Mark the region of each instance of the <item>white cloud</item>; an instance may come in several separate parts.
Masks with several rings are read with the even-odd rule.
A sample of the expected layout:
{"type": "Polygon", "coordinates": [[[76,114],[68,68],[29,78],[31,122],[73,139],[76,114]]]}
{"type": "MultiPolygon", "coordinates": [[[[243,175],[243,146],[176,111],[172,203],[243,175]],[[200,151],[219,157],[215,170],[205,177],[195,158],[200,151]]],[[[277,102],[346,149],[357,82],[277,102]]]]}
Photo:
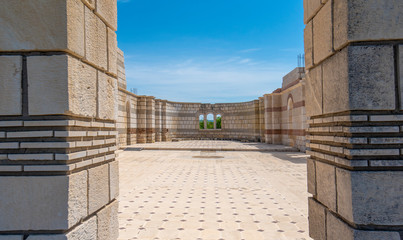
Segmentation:
{"type": "Polygon", "coordinates": [[[240,53],[247,53],[254,52],[262,50],[261,48],[253,48],[249,49],[245,49],[238,52],[240,53]]]}
{"type": "Polygon", "coordinates": [[[222,102],[240,102],[253,100],[266,93],[269,93],[281,86],[282,77],[288,72],[292,70],[290,65],[280,65],[276,63],[262,62],[254,62],[250,59],[235,58],[221,59],[213,61],[210,59],[199,60],[193,59],[188,59],[184,61],[172,61],[152,64],[148,63],[147,64],[135,61],[126,61],[126,72],[128,84],[128,88],[137,88],[140,95],[151,95],[158,98],[176,101],[215,103],[222,102]]]}

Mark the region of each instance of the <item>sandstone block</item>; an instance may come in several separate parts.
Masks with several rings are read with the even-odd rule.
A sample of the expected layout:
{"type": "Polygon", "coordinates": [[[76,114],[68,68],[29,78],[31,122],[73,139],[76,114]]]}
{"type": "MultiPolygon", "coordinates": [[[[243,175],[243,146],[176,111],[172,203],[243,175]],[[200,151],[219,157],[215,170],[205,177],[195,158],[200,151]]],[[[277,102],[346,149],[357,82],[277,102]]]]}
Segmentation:
{"type": "Polygon", "coordinates": [[[35,56],[27,58],[28,77],[29,105],[29,115],[65,114],[69,110],[68,91],[68,84],[67,80],[68,76],[68,59],[67,55],[60,55],[56,56],[35,56]]]}
{"type": "Polygon", "coordinates": [[[384,40],[399,39],[403,39],[403,20],[401,17],[401,13],[403,10],[403,2],[399,0],[382,1],[382,2],[375,0],[334,0],[334,40],[335,48],[338,49],[347,43],[353,41],[384,40]]]}
{"type": "Polygon", "coordinates": [[[322,5],[321,2],[321,0],[304,0],[303,4],[304,6],[304,20],[305,24],[313,17],[314,17],[317,12],[318,12],[322,5]]]}
{"type": "Polygon", "coordinates": [[[33,176],[29,177],[21,176],[3,176],[0,180],[0,189],[2,193],[0,196],[0,212],[1,210],[0,221],[1,231],[13,231],[30,229],[31,230],[66,230],[73,226],[86,215],[87,202],[86,185],[86,171],[68,176],[33,176]]]}
{"type": "Polygon", "coordinates": [[[327,240],[337,240],[341,239],[346,240],[400,240],[400,236],[398,232],[380,231],[362,231],[354,229],[332,214],[327,212],[327,240]]]}
{"type": "Polygon", "coordinates": [[[96,99],[97,95],[97,70],[89,65],[82,62],[74,58],[69,57],[68,62],[68,69],[69,73],[68,80],[69,102],[69,111],[81,115],[91,117],[95,117],[97,110],[97,103],[96,99]]]}
{"type": "Polygon", "coordinates": [[[82,0],[84,4],[88,7],[93,10],[94,9],[95,9],[96,0],[82,0]]]}
{"type": "Polygon", "coordinates": [[[118,217],[118,203],[119,202],[115,201],[109,205],[102,210],[98,213],[97,212],[98,224],[98,240],[106,240],[117,239],[118,237],[118,230],[119,226],[118,217]]]}
{"type": "Polygon", "coordinates": [[[308,198],[309,222],[309,235],[314,239],[326,239],[326,215],[324,206],[317,202],[312,198],[308,198]]]}
{"type": "Polygon", "coordinates": [[[316,176],[315,161],[309,158],[307,160],[307,170],[308,192],[314,195],[316,195],[316,176]]]}
{"type": "Polygon", "coordinates": [[[109,164],[110,187],[110,200],[116,199],[118,197],[119,193],[119,165],[118,161],[115,161],[109,164]]]}
{"type": "Polygon", "coordinates": [[[402,225],[403,221],[403,217],[401,213],[403,212],[403,206],[400,204],[403,200],[403,194],[401,194],[403,187],[403,171],[395,171],[357,172],[340,169],[337,169],[337,187],[338,213],[349,221],[357,224],[376,225],[402,225]]]}
{"type": "MultiPolygon", "coordinates": [[[[90,62],[103,69],[107,70],[107,29],[105,24],[89,9],[85,7],[85,33],[86,39],[85,44],[86,54],[85,58],[90,62]]],[[[99,1],[100,3],[105,1],[99,1]]]]}
{"type": "Polygon", "coordinates": [[[310,69],[308,73],[307,72],[306,85],[306,95],[305,93],[306,110],[307,116],[311,117],[312,116],[319,115],[323,113],[322,108],[323,108],[322,104],[323,100],[323,93],[322,89],[323,84],[322,75],[322,66],[317,66],[317,67],[310,69]]]}
{"type": "Polygon", "coordinates": [[[313,21],[309,21],[306,26],[304,30],[304,40],[305,58],[305,63],[306,69],[310,69],[313,65],[313,21]]]}
{"type": "Polygon", "coordinates": [[[116,33],[112,30],[109,28],[107,28],[108,34],[108,72],[109,72],[116,75],[117,73],[117,44],[116,33]]]}
{"type": "Polygon", "coordinates": [[[326,206],[330,209],[334,211],[336,210],[336,192],[335,171],[335,167],[328,164],[323,163],[319,161],[315,162],[316,166],[316,183],[317,199],[326,206]]]}
{"type": "Polygon", "coordinates": [[[399,80],[400,84],[399,88],[400,86],[399,92],[400,90],[400,108],[402,111],[403,107],[403,75],[403,45],[399,45],[399,66],[400,78],[399,80]]]}
{"type": "Polygon", "coordinates": [[[332,33],[333,35],[332,26],[332,10],[331,1],[326,3],[318,13],[313,20],[313,41],[314,63],[317,64],[325,59],[333,53],[333,44],[332,33]]]}
{"type": "Polygon", "coordinates": [[[83,3],[79,0],[56,1],[38,0],[36,1],[1,1],[2,8],[0,10],[0,29],[2,29],[0,36],[0,49],[7,51],[17,51],[58,50],[68,50],[84,57],[84,12],[83,3]]]}
{"type": "Polygon", "coordinates": [[[106,24],[110,27],[115,31],[117,30],[117,1],[115,0],[101,0],[97,2],[96,7],[96,12],[106,23],[106,24]]]}
{"type": "MultiPolygon", "coordinates": [[[[0,56],[0,115],[22,115],[22,91],[21,87],[22,69],[22,58],[19,56],[0,56]]],[[[0,47],[1,49],[1,42],[0,47]]]]}
{"type": "Polygon", "coordinates": [[[115,96],[117,93],[117,80],[101,72],[98,72],[98,104],[99,108],[98,117],[104,119],[114,119],[116,111],[115,106],[115,96]]]}
{"type": "Polygon", "coordinates": [[[89,207],[89,215],[106,205],[109,201],[109,171],[108,166],[109,165],[105,164],[88,170],[89,178],[89,207]]]}

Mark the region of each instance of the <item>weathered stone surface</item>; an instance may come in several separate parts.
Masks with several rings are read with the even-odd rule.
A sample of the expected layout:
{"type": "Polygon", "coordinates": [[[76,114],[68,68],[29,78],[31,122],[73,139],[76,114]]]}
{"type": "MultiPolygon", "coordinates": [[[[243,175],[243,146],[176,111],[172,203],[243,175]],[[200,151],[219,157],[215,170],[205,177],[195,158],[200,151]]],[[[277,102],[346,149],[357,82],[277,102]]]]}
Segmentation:
{"type": "Polygon", "coordinates": [[[313,65],[313,21],[309,21],[306,26],[304,30],[304,40],[305,58],[305,65],[306,69],[310,69],[313,65]]]}
{"type": "Polygon", "coordinates": [[[22,58],[19,56],[0,56],[0,115],[18,115],[22,114],[22,91],[21,87],[22,73],[22,58]]]}
{"type": "Polygon", "coordinates": [[[31,230],[58,230],[62,229],[66,230],[73,226],[82,218],[86,216],[86,206],[87,202],[86,193],[86,173],[82,172],[69,176],[44,176],[46,177],[4,176],[0,178],[0,190],[2,193],[0,196],[0,210],[2,214],[0,216],[0,231],[13,231],[30,229],[31,230]]]}
{"type": "Polygon", "coordinates": [[[315,163],[313,159],[308,158],[307,161],[307,182],[308,192],[314,195],[316,195],[316,174],[315,163]]]}
{"type": "Polygon", "coordinates": [[[311,18],[315,16],[315,15],[319,10],[322,5],[321,0],[304,0],[304,21],[306,25],[307,23],[311,18]]]}
{"type": "Polygon", "coordinates": [[[348,240],[400,240],[400,236],[398,232],[380,231],[362,231],[354,229],[332,214],[328,212],[326,220],[327,226],[327,240],[341,240],[339,239],[348,240]]]}
{"type": "Polygon", "coordinates": [[[118,197],[119,193],[119,165],[118,161],[115,161],[109,164],[110,187],[110,200],[116,199],[118,197]]]}
{"type": "Polygon", "coordinates": [[[322,105],[323,99],[323,90],[322,70],[322,66],[317,66],[317,67],[310,69],[308,73],[307,72],[306,83],[306,92],[305,96],[306,108],[306,113],[309,117],[322,114],[323,104],[322,105]]]}
{"type": "Polygon", "coordinates": [[[106,205],[109,201],[109,174],[108,165],[104,163],[104,165],[89,169],[88,171],[89,175],[89,211],[89,215],[106,205]]]}
{"type": "Polygon", "coordinates": [[[2,7],[0,10],[0,29],[2,29],[0,36],[0,49],[5,51],[50,50],[69,50],[81,56],[84,56],[84,50],[83,3],[79,0],[57,1],[38,0],[34,2],[32,1],[13,1],[1,0],[2,7]],[[20,14],[23,10],[24,14],[20,14]]]}
{"type": "Polygon", "coordinates": [[[118,229],[119,225],[118,218],[118,203],[119,202],[115,201],[114,202],[106,207],[98,213],[97,212],[98,224],[98,240],[104,240],[117,239],[118,237],[118,229]]]}
{"type": "Polygon", "coordinates": [[[115,74],[117,74],[117,44],[116,33],[112,30],[109,28],[107,28],[108,34],[108,72],[115,74]]]}
{"type": "Polygon", "coordinates": [[[399,0],[380,1],[374,0],[335,0],[334,13],[335,48],[339,48],[350,41],[384,40],[395,39],[403,39],[403,20],[401,17],[401,13],[403,10],[403,2],[399,0]]]}
{"type": "MultiPolygon", "coordinates": [[[[348,50],[344,49],[324,62],[323,67],[323,114],[349,110],[349,93],[348,70],[348,60],[347,58],[348,50]]],[[[308,102],[307,105],[308,108],[308,102]]]]}
{"type": "MultiPolygon", "coordinates": [[[[71,232],[67,234],[67,239],[65,240],[93,240],[97,239],[97,218],[98,217],[94,216],[93,217],[86,221],[81,224],[71,232]]],[[[115,240],[113,239],[111,238],[111,240],[115,240]]]]}
{"type": "Polygon", "coordinates": [[[399,45],[399,67],[400,77],[399,81],[400,83],[399,88],[400,86],[399,92],[400,90],[400,109],[403,109],[403,73],[403,45],[399,45]]]}
{"type": "Polygon", "coordinates": [[[107,23],[109,27],[116,31],[117,29],[117,1],[115,0],[101,0],[97,2],[96,7],[96,13],[107,23]]]}
{"type": "Polygon", "coordinates": [[[89,65],[82,62],[74,58],[69,57],[68,64],[69,77],[68,78],[69,104],[69,111],[80,115],[91,117],[95,117],[97,110],[97,103],[96,99],[97,95],[97,70],[89,65]]]}
{"type": "Polygon", "coordinates": [[[95,9],[96,0],[82,0],[84,4],[90,8],[91,9],[95,9]]]}
{"type": "Polygon", "coordinates": [[[333,53],[332,36],[332,22],[331,13],[332,9],[331,6],[331,2],[327,2],[329,3],[325,4],[315,17],[313,20],[313,51],[314,55],[313,59],[315,64],[317,64],[325,59],[333,53]]]}
{"type": "Polygon", "coordinates": [[[98,117],[104,119],[114,119],[115,117],[115,96],[117,93],[117,80],[101,72],[98,72],[98,104],[99,108],[98,117]]]}
{"type": "Polygon", "coordinates": [[[90,62],[103,69],[107,70],[107,32],[106,25],[89,9],[85,7],[85,33],[86,39],[85,44],[86,54],[85,58],[90,62]]]}
{"type": "Polygon", "coordinates": [[[403,202],[403,195],[401,194],[403,187],[403,172],[399,171],[387,172],[388,171],[365,172],[354,172],[341,169],[337,169],[338,213],[349,221],[357,224],[376,225],[403,225],[403,217],[401,213],[403,212],[403,206],[399,203],[403,202]]]}
{"type": "Polygon", "coordinates": [[[348,59],[349,65],[349,77],[348,81],[349,89],[349,108],[352,110],[391,110],[395,109],[395,83],[394,60],[393,46],[384,45],[378,46],[357,46],[349,47],[348,59]]]}
{"type": "Polygon", "coordinates": [[[23,240],[23,236],[21,235],[0,235],[0,240],[23,240]]]}
{"type": "Polygon", "coordinates": [[[309,235],[314,239],[326,239],[326,216],[325,209],[320,203],[316,202],[313,198],[309,198],[308,200],[309,220],[309,235]]]}
{"type": "Polygon", "coordinates": [[[33,56],[27,58],[28,77],[29,105],[29,114],[32,115],[60,114],[64,114],[69,110],[68,101],[68,84],[67,80],[68,76],[68,55],[60,55],[58,56],[33,56]]]}
{"type": "Polygon", "coordinates": [[[334,211],[336,210],[336,192],[335,171],[335,167],[321,162],[315,161],[316,167],[316,183],[317,199],[326,206],[330,209],[334,211]]]}

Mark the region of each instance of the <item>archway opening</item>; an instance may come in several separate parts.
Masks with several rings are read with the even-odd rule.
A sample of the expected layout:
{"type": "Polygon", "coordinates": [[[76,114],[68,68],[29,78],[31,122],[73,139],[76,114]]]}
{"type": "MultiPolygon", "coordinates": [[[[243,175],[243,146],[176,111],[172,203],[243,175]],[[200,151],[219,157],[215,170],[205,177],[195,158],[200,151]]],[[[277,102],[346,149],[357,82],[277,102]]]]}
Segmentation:
{"type": "Polygon", "coordinates": [[[204,122],[204,115],[200,114],[202,115],[199,115],[199,129],[205,129],[204,122]]]}
{"type": "Polygon", "coordinates": [[[210,114],[207,115],[207,129],[214,129],[214,115],[210,113],[210,114]]]}
{"type": "Polygon", "coordinates": [[[217,116],[216,114],[216,129],[221,129],[222,127],[222,117],[219,113],[217,116]]]}

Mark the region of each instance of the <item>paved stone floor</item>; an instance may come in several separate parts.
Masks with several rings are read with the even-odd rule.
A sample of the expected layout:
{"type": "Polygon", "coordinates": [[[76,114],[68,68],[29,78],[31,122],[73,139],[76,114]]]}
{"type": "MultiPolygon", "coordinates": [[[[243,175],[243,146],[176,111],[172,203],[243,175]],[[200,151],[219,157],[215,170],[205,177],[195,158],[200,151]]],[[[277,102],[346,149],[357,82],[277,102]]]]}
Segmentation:
{"type": "Polygon", "coordinates": [[[308,239],[307,209],[306,174],[305,154],[295,152],[290,153],[282,152],[246,152],[238,151],[234,152],[155,150],[145,150],[141,151],[127,151],[121,152],[118,159],[120,164],[120,174],[119,239],[160,239],[164,240],[175,239],[212,239],[216,240],[223,239],[229,240],[234,239],[258,240],[263,239],[271,240],[284,239],[308,239]]]}

